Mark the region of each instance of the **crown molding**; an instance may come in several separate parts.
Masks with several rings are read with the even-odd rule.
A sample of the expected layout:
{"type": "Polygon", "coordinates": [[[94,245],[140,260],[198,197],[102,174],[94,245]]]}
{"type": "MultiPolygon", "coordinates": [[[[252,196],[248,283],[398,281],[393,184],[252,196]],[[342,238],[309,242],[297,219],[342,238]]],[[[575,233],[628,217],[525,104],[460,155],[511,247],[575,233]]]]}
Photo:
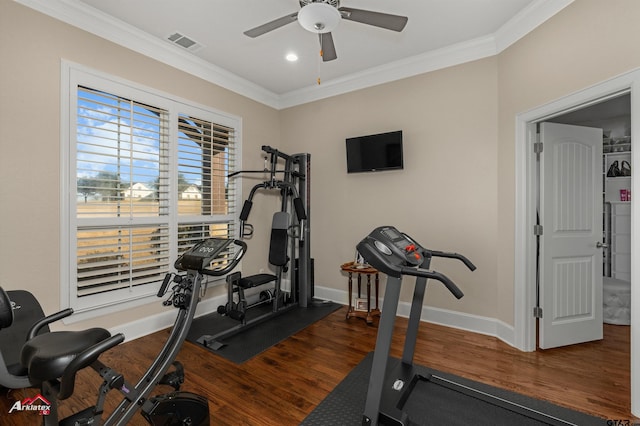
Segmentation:
{"type": "Polygon", "coordinates": [[[180,48],[172,45],[132,26],[110,16],[77,0],[13,0],[16,2],[59,20],[134,51],[220,86],[224,88],[274,108],[278,108],[279,95],[199,58],[180,48]]]}
{"type": "Polygon", "coordinates": [[[78,0],[13,0],[18,3],[66,23],[171,66],[258,102],[279,110],[389,82],[495,55],[507,48],[574,1],[572,0],[535,0],[493,34],[356,73],[306,88],[279,95],[169,44],[89,6],[78,0]]]}
{"type": "Polygon", "coordinates": [[[475,39],[390,63],[371,68],[367,70],[324,82],[320,85],[293,91],[280,96],[280,108],[287,108],[305,103],[327,98],[377,85],[402,79],[495,55],[497,50],[493,36],[488,36],[475,39]]]}
{"type": "Polygon", "coordinates": [[[574,0],[536,0],[523,9],[494,33],[494,37],[496,41],[497,53],[501,52],[513,44],[566,7],[571,4],[574,0]]]}

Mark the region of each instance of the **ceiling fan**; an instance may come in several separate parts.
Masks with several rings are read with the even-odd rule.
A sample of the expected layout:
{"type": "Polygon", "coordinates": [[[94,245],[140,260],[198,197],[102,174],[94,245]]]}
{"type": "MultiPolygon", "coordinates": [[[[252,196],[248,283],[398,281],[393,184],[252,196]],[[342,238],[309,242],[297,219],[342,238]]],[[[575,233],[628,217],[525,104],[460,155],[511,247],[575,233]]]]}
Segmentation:
{"type": "Polygon", "coordinates": [[[300,11],[279,18],[244,32],[248,36],[254,38],[274,30],[297,20],[304,29],[319,35],[322,57],[324,62],[337,59],[336,51],[331,32],[336,28],[340,21],[344,19],[374,26],[399,32],[403,30],[408,20],[407,17],[359,9],[340,7],[340,0],[299,0],[300,11]]]}

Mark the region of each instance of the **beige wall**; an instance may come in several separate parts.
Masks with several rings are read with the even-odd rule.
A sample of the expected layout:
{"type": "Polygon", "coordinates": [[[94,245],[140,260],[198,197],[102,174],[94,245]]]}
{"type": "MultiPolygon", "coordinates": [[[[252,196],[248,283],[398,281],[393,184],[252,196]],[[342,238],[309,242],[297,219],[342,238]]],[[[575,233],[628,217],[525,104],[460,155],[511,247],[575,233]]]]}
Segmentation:
{"type": "MultiPolygon", "coordinates": [[[[54,312],[60,305],[60,160],[60,72],[62,59],[70,61],[241,117],[243,121],[244,161],[245,168],[262,168],[260,146],[265,143],[262,135],[269,135],[275,141],[279,140],[278,111],[155,61],[7,0],[0,0],[0,168],[0,285],[7,289],[23,288],[32,291],[41,302],[46,313],[54,312]]],[[[109,327],[139,319],[162,309],[158,302],[149,306],[107,318],[99,318],[91,323],[109,327]]],[[[266,241],[261,241],[259,232],[255,244],[246,256],[246,269],[251,273],[266,265],[266,241]]],[[[88,324],[73,324],[77,329],[88,324]]]]}
{"type": "Polygon", "coordinates": [[[640,15],[640,2],[632,0],[617,0],[604,2],[599,0],[576,0],[568,7],[498,56],[499,107],[498,188],[498,221],[499,225],[497,262],[498,278],[498,296],[496,316],[507,323],[513,324],[514,274],[514,225],[515,188],[514,175],[515,143],[515,118],[518,113],[522,113],[624,73],[640,67],[640,50],[638,44],[640,29],[637,22],[640,15]]]}
{"type": "Polygon", "coordinates": [[[312,154],[314,211],[312,233],[317,281],[329,287],[344,288],[344,279],[336,266],[352,258],[354,245],[376,225],[390,224],[404,230],[429,247],[463,252],[477,264],[478,270],[471,275],[458,265],[442,261],[432,264],[435,268],[451,274],[466,294],[460,302],[440,293],[428,299],[427,304],[497,319],[512,326],[514,322],[515,118],[518,114],[640,66],[640,51],[637,47],[640,31],[635,21],[640,14],[640,3],[632,0],[622,1],[577,0],[564,10],[498,56],[288,109],[281,113],[283,139],[290,146],[304,145],[312,154]],[[405,171],[355,175],[346,175],[344,137],[400,129],[405,133],[405,171]]]}
{"type": "MultiPolygon", "coordinates": [[[[473,274],[455,262],[441,259],[432,265],[453,277],[467,295],[457,302],[439,286],[431,286],[428,305],[497,319],[513,325],[514,253],[514,127],[516,114],[640,66],[640,29],[634,19],[640,16],[640,2],[633,0],[578,0],[500,55],[280,111],[262,105],[6,0],[0,0],[0,199],[0,283],[7,288],[25,288],[35,292],[49,313],[59,307],[60,243],[60,60],[65,59],[243,117],[243,161],[245,169],[262,168],[261,144],[269,144],[290,152],[310,152],[312,156],[312,254],[316,261],[316,285],[346,291],[346,278],[339,272],[339,264],[353,259],[356,243],[377,225],[390,224],[402,229],[430,248],[463,252],[479,266],[473,274]],[[350,175],[346,174],[344,138],[399,129],[404,130],[405,170],[350,175]]],[[[266,231],[256,225],[258,233],[244,263],[246,272],[257,272],[266,258],[266,231]]],[[[156,311],[155,307],[101,320],[104,327],[126,322],[156,311]]],[[[261,207],[252,213],[252,223],[268,223],[269,208],[261,207]]],[[[245,190],[255,182],[246,181],[245,190]]]]}
{"type": "Polygon", "coordinates": [[[467,295],[459,302],[441,286],[433,286],[429,298],[429,304],[479,315],[494,317],[496,290],[497,140],[497,62],[495,57],[479,61],[284,110],[281,114],[281,131],[286,148],[311,152],[312,170],[312,255],[315,259],[316,284],[346,291],[346,280],[338,265],[353,259],[357,243],[377,226],[392,224],[429,248],[464,253],[477,264],[478,270],[471,274],[461,263],[437,259],[431,266],[451,275],[467,295]],[[404,170],[357,174],[346,174],[345,138],[402,129],[404,140],[404,170]]]}

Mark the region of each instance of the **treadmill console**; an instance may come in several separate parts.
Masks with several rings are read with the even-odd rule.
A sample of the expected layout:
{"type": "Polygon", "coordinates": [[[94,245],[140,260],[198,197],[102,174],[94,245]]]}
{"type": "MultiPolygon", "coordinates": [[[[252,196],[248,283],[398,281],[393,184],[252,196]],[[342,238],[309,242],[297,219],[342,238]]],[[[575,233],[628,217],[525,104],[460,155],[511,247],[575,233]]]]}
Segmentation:
{"type": "Polygon", "coordinates": [[[422,252],[423,248],[406,235],[402,233],[392,226],[383,226],[375,229],[357,245],[357,250],[363,257],[367,263],[382,272],[388,275],[398,277],[400,276],[402,267],[418,267],[423,264],[425,259],[422,252]]]}

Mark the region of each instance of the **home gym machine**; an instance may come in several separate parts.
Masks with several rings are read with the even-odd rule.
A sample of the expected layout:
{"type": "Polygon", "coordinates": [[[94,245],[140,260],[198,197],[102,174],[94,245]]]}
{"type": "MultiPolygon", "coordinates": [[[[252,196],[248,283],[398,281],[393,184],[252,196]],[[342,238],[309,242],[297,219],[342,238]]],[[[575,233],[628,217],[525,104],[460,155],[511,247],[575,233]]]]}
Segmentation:
{"type": "MultiPolygon", "coordinates": [[[[101,354],[123,342],[125,336],[120,333],[112,336],[107,330],[100,328],[77,331],[63,331],[40,333],[41,329],[52,322],[70,315],[73,311],[69,309],[39,320],[31,329],[21,352],[21,363],[27,370],[29,387],[40,387],[42,396],[49,404],[50,411],[43,416],[43,425],[126,425],[139,409],[143,417],[152,425],[209,425],[209,412],[207,399],[195,394],[178,390],[184,379],[183,368],[175,359],[185,339],[201,296],[203,275],[218,276],[226,275],[235,268],[246,251],[246,245],[243,241],[219,238],[210,238],[198,243],[183,253],[173,265],[184,274],[167,274],[156,296],[163,297],[171,286],[171,294],[162,304],[179,310],[171,333],[154,361],[135,386],[127,382],[124,376],[98,360],[101,354]],[[85,409],[59,421],[57,411],[58,401],[69,398],[74,392],[75,378],[78,371],[89,366],[104,379],[99,389],[96,405],[85,409]],[[112,413],[102,422],[103,408],[107,393],[114,389],[125,396],[112,413]],[[173,386],[174,391],[166,394],[150,397],[151,392],[159,383],[173,386]],[[234,251],[229,248],[233,244],[239,246],[234,251]],[[168,371],[174,365],[174,371],[168,371]]],[[[14,317],[12,306],[16,305],[0,287],[0,329],[11,327],[14,317]]],[[[0,383],[20,383],[20,377],[0,377],[0,383]]],[[[4,375],[10,374],[8,368],[1,368],[0,372],[4,375]]]]}
{"type": "MultiPolygon", "coordinates": [[[[429,382],[442,389],[451,390],[467,397],[482,401],[500,410],[505,410],[548,425],[567,425],[572,424],[509,400],[433,374],[421,374],[413,364],[413,360],[421,314],[428,279],[434,279],[441,282],[458,299],[463,298],[463,293],[446,275],[429,269],[432,257],[452,258],[463,262],[472,271],[476,269],[473,263],[461,254],[427,250],[407,235],[390,226],[383,226],[375,229],[357,245],[357,250],[367,263],[388,276],[368,387],[362,425],[412,425],[411,413],[405,411],[412,393],[421,382],[429,382]],[[403,351],[402,360],[389,358],[392,336],[403,276],[416,276],[415,285],[403,351]]],[[[430,401],[420,401],[420,405],[428,405],[430,401]]],[[[478,413],[475,419],[482,418],[483,413],[478,413]]],[[[452,424],[450,419],[446,419],[448,424],[452,424]]]]}
{"type": "Polygon", "coordinates": [[[236,320],[237,324],[219,333],[201,335],[196,341],[210,349],[217,350],[224,346],[221,340],[238,333],[250,326],[267,320],[296,306],[307,308],[312,301],[313,293],[312,261],[310,255],[310,154],[301,154],[289,155],[269,146],[262,146],[262,150],[266,153],[264,170],[240,171],[230,174],[230,178],[238,175],[252,173],[269,173],[269,179],[254,186],[244,203],[240,216],[240,240],[252,237],[254,227],[247,223],[253,204],[254,197],[258,191],[278,191],[281,199],[280,210],[273,214],[268,260],[275,269],[275,274],[263,273],[243,277],[239,271],[227,276],[227,299],[225,304],[218,307],[217,312],[236,320]],[[249,316],[248,309],[264,306],[260,313],[249,316]],[[266,304],[270,304],[270,309],[263,309],[266,304]]]}

